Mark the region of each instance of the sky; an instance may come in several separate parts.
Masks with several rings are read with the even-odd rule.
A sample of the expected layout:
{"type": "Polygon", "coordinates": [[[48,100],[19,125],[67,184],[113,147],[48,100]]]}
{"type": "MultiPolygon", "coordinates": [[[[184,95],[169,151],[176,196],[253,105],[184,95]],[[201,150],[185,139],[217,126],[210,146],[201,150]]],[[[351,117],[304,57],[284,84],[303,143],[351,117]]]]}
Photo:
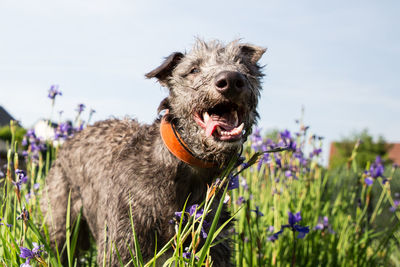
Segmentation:
{"type": "Polygon", "coordinates": [[[87,105],[86,117],[90,108],[96,110],[93,120],[130,116],[144,123],[151,123],[157,115],[158,104],[167,95],[167,91],[154,81],[145,79],[144,74],[158,66],[166,56],[175,51],[188,51],[198,37],[207,40],[218,39],[226,43],[240,37],[243,41],[268,48],[260,62],[264,67],[265,75],[259,108],[260,118],[258,125],[265,131],[273,129],[298,130],[294,120],[299,118],[303,107],[305,124],[310,126],[310,132],[325,137],[324,143],[325,159],[328,152],[329,143],[366,128],[373,136],[383,135],[388,142],[400,142],[400,36],[400,1],[263,1],[259,0],[237,1],[196,1],[72,0],[46,0],[30,1],[0,0],[0,104],[25,127],[31,127],[39,118],[57,118],[58,111],[64,111],[63,118],[75,118],[76,106],[80,103],[87,105]],[[53,112],[47,93],[52,84],[57,84],[64,95],[57,98],[53,112]]]}

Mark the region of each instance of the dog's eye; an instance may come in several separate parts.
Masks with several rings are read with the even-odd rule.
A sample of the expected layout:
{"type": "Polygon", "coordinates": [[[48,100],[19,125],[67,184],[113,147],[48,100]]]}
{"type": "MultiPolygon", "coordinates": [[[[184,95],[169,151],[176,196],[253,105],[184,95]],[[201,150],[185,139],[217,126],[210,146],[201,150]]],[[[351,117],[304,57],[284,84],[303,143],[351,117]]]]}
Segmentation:
{"type": "Polygon", "coordinates": [[[193,67],[190,72],[190,74],[196,74],[200,72],[200,69],[196,67],[193,67]]]}

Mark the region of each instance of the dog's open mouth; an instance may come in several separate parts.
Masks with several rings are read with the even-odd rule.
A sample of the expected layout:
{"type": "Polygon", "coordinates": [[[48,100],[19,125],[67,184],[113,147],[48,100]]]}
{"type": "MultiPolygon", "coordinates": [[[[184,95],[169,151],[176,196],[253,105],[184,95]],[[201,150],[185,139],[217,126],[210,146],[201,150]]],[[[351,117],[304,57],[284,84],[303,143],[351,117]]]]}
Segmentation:
{"type": "Polygon", "coordinates": [[[241,122],[242,116],[242,109],[235,104],[231,103],[223,103],[215,106],[207,110],[200,112],[195,112],[194,117],[195,120],[198,125],[205,130],[205,133],[207,137],[213,136],[218,139],[222,141],[235,141],[242,138],[244,124],[245,123],[241,122]]]}

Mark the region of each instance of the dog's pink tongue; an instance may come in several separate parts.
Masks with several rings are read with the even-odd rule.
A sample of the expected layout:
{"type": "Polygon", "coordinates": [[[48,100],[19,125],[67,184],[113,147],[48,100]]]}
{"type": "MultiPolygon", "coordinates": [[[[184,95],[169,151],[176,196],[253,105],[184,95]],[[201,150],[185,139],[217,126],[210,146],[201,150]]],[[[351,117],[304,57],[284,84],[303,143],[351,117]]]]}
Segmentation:
{"type": "Polygon", "coordinates": [[[215,121],[211,119],[209,119],[206,124],[205,127],[206,137],[210,137],[216,129],[216,128],[219,124],[218,121],[215,121]]]}

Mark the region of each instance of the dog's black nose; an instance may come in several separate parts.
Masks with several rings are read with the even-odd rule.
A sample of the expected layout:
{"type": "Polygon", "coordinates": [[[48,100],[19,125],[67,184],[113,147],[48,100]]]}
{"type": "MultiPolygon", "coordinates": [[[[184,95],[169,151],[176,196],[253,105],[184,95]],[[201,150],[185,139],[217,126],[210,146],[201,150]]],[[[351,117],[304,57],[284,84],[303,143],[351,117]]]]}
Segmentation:
{"type": "Polygon", "coordinates": [[[233,71],[221,71],[215,78],[215,84],[216,88],[220,93],[228,96],[232,96],[240,93],[244,87],[245,86],[245,82],[244,77],[241,73],[233,71]]]}

